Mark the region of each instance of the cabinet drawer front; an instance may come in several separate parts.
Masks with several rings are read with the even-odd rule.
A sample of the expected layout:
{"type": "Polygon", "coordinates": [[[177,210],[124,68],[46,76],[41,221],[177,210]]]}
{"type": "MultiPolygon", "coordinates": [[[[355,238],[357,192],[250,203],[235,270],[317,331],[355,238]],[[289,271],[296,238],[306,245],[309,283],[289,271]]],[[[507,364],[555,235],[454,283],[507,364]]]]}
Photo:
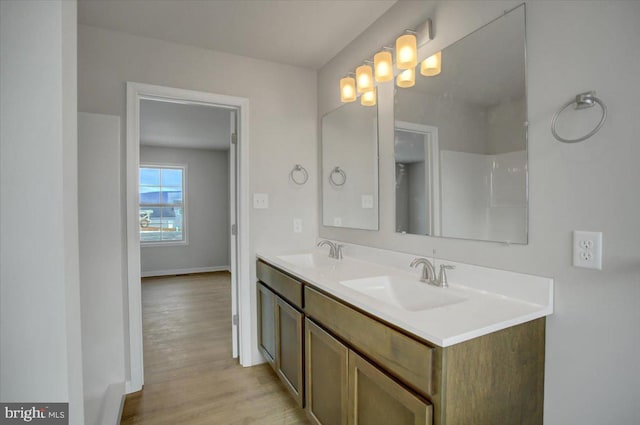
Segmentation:
{"type": "Polygon", "coordinates": [[[418,397],[403,387],[377,368],[361,357],[349,350],[348,358],[349,368],[349,420],[348,425],[432,425],[432,405],[418,397]]]}
{"type": "Polygon", "coordinates": [[[305,287],[305,313],[346,341],[357,350],[364,353],[371,359],[412,388],[423,395],[433,395],[433,380],[432,365],[434,353],[434,349],[407,336],[378,321],[308,287],[305,287]]]}
{"type": "Polygon", "coordinates": [[[258,279],[272,289],[291,304],[301,309],[303,308],[302,298],[303,294],[303,287],[301,283],[276,269],[258,260],[256,272],[258,279]]]}
{"type": "Polygon", "coordinates": [[[326,332],[319,326],[307,318],[305,322],[305,350],[306,374],[305,378],[306,388],[306,408],[308,417],[313,425],[348,425],[348,348],[326,332]]]}
{"type": "Polygon", "coordinates": [[[276,312],[276,370],[278,375],[285,384],[287,388],[294,397],[299,406],[303,407],[304,402],[303,377],[303,315],[279,297],[276,297],[276,302],[275,306],[276,312]]]}
{"type": "Polygon", "coordinates": [[[275,305],[276,295],[264,285],[257,283],[258,311],[258,344],[260,350],[270,365],[275,369],[276,345],[276,326],[275,305]]]}

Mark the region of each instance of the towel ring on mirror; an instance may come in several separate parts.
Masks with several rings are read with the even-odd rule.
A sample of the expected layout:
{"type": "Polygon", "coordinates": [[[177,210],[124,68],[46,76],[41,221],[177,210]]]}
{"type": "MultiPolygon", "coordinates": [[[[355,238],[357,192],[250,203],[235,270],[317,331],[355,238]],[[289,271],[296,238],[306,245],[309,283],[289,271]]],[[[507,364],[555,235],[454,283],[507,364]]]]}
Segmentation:
{"type": "Polygon", "coordinates": [[[342,186],[346,183],[347,177],[345,172],[338,166],[336,166],[331,172],[329,175],[329,180],[332,185],[337,186],[342,186]],[[341,176],[341,182],[334,179],[334,174],[337,174],[341,176]]]}
{"type": "Polygon", "coordinates": [[[561,142],[568,143],[573,143],[580,142],[589,138],[598,132],[604,123],[607,116],[607,109],[606,104],[595,95],[595,91],[590,91],[576,95],[574,99],[565,104],[554,114],[551,125],[551,132],[554,137],[561,142]],[[602,116],[596,127],[586,135],[575,139],[567,139],[559,136],[556,130],[556,123],[559,116],[562,112],[570,106],[575,104],[574,109],[578,110],[592,107],[597,103],[602,108],[602,116]]]}
{"type": "Polygon", "coordinates": [[[309,176],[307,171],[304,167],[299,164],[296,164],[292,170],[291,169],[290,176],[291,180],[298,185],[304,185],[308,180],[309,176]],[[296,178],[297,174],[297,173],[301,173],[301,175],[296,178]]]}

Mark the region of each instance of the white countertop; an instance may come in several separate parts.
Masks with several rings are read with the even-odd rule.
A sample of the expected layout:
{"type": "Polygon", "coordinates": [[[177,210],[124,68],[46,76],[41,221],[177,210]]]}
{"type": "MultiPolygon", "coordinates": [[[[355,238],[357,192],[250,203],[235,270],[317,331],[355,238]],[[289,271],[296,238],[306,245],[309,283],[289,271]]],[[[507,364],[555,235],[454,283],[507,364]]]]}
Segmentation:
{"type": "Polygon", "coordinates": [[[341,281],[379,276],[392,276],[399,279],[414,281],[418,284],[427,285],[419,282],[420,271],[408,267],[413,255],[399,253],[354,245],[346,245],[344,260],[328,259],[328,248],[276,253],[261,251],[256,255],[261,259],[314,286],[342,300],[433,344],[443,347],[452,345],[519,324],[552,314],[553,310],[553,279],[441,260],[435,262],[455,265],[457,269],[449,271],[449,288],[430,287],[437,291],[445,291],[449,295],[464,298],[462,302],[418,311],[409,311],[377,299],[345,286],[341,281]],[[309,253],[322,260],[319,265],[293,263],[282,258],[288,255],[309,253]]]}

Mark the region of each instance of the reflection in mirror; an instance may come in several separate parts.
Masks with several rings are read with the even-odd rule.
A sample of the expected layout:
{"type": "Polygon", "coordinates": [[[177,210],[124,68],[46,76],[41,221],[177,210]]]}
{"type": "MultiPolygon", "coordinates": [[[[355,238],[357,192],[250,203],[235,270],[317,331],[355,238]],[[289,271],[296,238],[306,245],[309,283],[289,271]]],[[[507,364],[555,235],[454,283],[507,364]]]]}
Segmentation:
{"type": "Polygon", "coordinates": [[[344,105],[326,114],[322,120],[322,176],[323,198],[323,222],[324,226],[344,227],[357,229],[378,230],[378,152],[377,107],[363,107],[357,101],[344,105]]]}
{"type": "Polygon", "coordinates": [[[396,218],[396,232],[414,234],[526,244],[527,240],[527,159],[524,6],[520,6],[443,50],[441,54],[441,72],[434,76],[424,76],[416,72],[416,86],[406,89],[396,87],[395,110],[396,218]]]}

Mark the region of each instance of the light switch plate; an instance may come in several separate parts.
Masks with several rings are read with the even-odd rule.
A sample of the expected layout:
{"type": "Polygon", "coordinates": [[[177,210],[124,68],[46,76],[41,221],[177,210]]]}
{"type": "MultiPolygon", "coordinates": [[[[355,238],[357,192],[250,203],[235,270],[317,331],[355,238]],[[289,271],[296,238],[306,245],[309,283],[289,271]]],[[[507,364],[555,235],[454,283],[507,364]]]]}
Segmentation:
{"type": "Polygon", "coordinates": [[[363,209],[372,209],[373,207],[373,197],[374,196],[365,194],[366,195],[361,195],[361,205],[363,209]]]}
{"type": "Polygon", "coordinates": [[[293,221],[293,229],[294,233],[302,233],[302,219],[298,218],[294,218],[293,221]]]}
{"type": "Polygon", "coordinates": [[[602,270],[602,232],[578,231],[574,231],[573,244],[573,266],[578,267],[602,270]]]}
{"type": "Polygon", "coordinates": [[[253,198],[253,205],[254,209],[268,209],[269,207],[269,201],[268,194],[266,193],[254,193],[253,198]]]}

